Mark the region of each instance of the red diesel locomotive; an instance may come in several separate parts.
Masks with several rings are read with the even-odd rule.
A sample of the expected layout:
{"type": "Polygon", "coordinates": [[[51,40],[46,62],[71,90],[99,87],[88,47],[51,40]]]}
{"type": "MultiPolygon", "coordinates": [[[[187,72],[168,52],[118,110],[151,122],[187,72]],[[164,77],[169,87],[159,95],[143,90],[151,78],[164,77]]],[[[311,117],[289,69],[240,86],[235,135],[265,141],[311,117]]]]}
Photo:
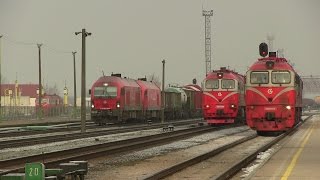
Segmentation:
{"type": "Polygon", "coordinates": [[[113,74],[110,76],[103,76],[98,79],[93,85],[89,92],[91,95],[91,119],[98,124],[114,123],[119,122],[124,122],[129,119],[146,119],[154,117],[159,117],[161,106],[161,92],[159,88],[154,83],[140,80],[135,80],[127,78],[121,78],[121,74],[113,74]]]}
{"type": "Polygon", "coordinates": [[[270,52],[269,57],[265,57],[268,53],[268,47],[266,43],[261,43],[259,47],[260,54],[263,58],[257,60],[249,69],[246,74],[246,117],[248,126],[256,131],[260,136],[268,132],[282,132],[291,128],[299,122],[301,118],[302,108],[302,91],[303,85],[302,80],[285,58],[277,57],[276,52],[270,52]]]}
{"type": "MultiPolygon", "coordinates": [[[[63,111],[63,99],[59,96],[55,94],[44,94],[42,97],[41,101],[43,114],[45,116],[55,116],[60,115],[63,111]]],[[[39,108],[39,100],[40,99],[36,98],[35,103],[36,113],[38,112],[39,108]]]]}
{"type": "MultiPolygon", "coordinates": [[[[142,78],[137,80],[126,78],[121,78],[121,74],[113,74],[110,76],[102,76],[94,83],[89,91],[91,95],[91,119],[99,125],[110,123],[128,122],[130,120],[144,120],[144,121],[152,119],[159,120],[161,116],[161,90],[155,83],[146,81],[146,78],[142,78]]],[[[170,120],[184,118],[190,118],[199,117],[201,114],[201,88],[194,84],[178,87],[170,87],[165,89],[165,103],[164,114],[166,120],[170,120]]]]}
{"type": "Polygon", "coordinates": [[[213,71],[207,75],[203,82],[203,97],[202,99],[204,120],[206,120],[208,124],[212,125],[225,124],[229,124],[234,123],[237,121],[244,121],[245,111],[244,88],[245,80],[244,76],[226,68],[221,66],[221,69],[213,71]]]}

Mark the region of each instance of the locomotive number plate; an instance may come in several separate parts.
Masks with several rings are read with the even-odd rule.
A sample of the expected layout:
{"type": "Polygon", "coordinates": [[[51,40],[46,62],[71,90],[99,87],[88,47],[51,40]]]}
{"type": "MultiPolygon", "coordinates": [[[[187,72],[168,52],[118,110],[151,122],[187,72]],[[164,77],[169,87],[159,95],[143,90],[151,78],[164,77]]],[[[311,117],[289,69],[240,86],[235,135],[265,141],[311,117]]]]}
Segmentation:
{"type": "Polygon", "coordinates": [[[220,108],[218,109],[224,108],[224,105],[216,105],[216,108],[220,108]]]}
{"type": "Polygon", "coordinates": [[[266,107],[265,110],[276,110],[276,108],[274,107],[266,107]]]}

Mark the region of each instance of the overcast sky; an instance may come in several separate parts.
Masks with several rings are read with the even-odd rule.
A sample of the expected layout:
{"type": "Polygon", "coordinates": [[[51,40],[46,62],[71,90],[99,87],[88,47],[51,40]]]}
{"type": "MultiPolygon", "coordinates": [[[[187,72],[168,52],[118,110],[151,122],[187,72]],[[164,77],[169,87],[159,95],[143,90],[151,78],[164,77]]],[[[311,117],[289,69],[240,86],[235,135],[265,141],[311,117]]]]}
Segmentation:
{"type": "Polygon", "coordinates": [[[82,0],[0,0],[0,34],[5,35],[2,39],[2,74],[12,84],[17,76],[19,83],[38,83],[38,52],[37,43],[43,43],[42,52],[42,76],[45,84],[52,86],[56,83],[62,92],[65,82],[73,95],[73,61],[71,51],[76,51],[78,96],[80,95],[81,35],[75,36],[74,32],[79,31],[84,28],[93,35],[87,38],[87,90],[102,74],[102,70],[107,75],[113,73],[121,73],[125,76],[132,78],[144,77],[154,74],[161,79],[162,67],[161,60],[166,59],[166,83],[177,83],[181,85],[191,83],[193,78],[197,79],[199,84],[203,79],[205,75],[204,40],[204,18],[202,14],[202,7],[215,12],[211,20],[212,24],[212,69],[217,69],[221,66],[226,66],[244,74],[249,66],[258,58],[258,44],[266,39],[267,34],[273,34],[275,38],[274,49],[283,48],[285,56],[293,63],[298,73],[302,75],[320,75],[319,69],[320,65],[319,53],[320,31],[320,0],[269,0],[265,1],[255,0],[210,0],[82,0]]]}

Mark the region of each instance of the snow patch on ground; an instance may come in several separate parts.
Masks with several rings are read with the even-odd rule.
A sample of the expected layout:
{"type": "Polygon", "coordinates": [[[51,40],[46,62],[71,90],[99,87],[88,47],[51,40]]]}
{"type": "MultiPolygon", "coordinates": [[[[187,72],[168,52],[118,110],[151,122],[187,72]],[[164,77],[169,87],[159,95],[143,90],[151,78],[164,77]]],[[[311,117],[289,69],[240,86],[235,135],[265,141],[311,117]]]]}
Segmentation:
{"type": "Polygon", "coordinates": [[[275,149],[273,148],[271,148],[264,152],[260,152],[257,156],[257,159],[255,160],[255,164],[252,165],[248,167],[242,169],[242,170],[245,174],[242,175],[241,178],[245,178],[247,177],[253,172],[261,166],[265,162],[270,158],[275,151],[275,149]]]}

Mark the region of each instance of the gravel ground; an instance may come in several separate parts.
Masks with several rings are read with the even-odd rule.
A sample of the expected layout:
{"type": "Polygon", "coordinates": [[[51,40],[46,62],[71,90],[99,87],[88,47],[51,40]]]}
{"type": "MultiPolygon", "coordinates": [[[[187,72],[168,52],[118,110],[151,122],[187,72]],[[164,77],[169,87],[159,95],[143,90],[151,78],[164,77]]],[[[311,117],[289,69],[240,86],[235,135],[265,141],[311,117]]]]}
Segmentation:
{"type": "Polygon", "coordinates": [[[121,154],[114,157],[103,157],[89,161],[89,174],[87,175],[87,179],[94,180],[117,179],[142,179],[147,176],[164,168],[198,155],[237,140],[250,135],[255,134],[255,131],[250,130],[246,127],[237,127],[239,128],[227,129],[209,133],[188,139],[156,147],[150,148],[132,153],[128,154],[121,154]],[[229,136],[234,133],[243,131],[248,130],[244,132],[233,136],[229,136]]]}
{"type": "MultiPolygon", "coordinates": [[[[163,133],[162,129],[153,129],[149,130],[144,130],[132,132],[116,134],[96,137],[80,139],[67,141],[58,142],[38,145],[22,147],[18,148],[12,148],[4,149],[0,150],[0,160],[8,159],[18,157],[29,155],[42,154],[40,153],[52,152],[62,150],[69,149],[77,147],[82,147],[96,144],[100,144],[109,142],[116,141],[133,138],[137,137],[148,136],[163,133]]],[[[175,127],[176,130],[189,128],[187,127],[189,126],[183,126],[179,127],[175,127]]],[[[43,135],[35,135],[35,137],[40,136],[45,136],[43,135]]],[[[58,133],[56,134],[60,134],[62,133],[58,133]]]]}

